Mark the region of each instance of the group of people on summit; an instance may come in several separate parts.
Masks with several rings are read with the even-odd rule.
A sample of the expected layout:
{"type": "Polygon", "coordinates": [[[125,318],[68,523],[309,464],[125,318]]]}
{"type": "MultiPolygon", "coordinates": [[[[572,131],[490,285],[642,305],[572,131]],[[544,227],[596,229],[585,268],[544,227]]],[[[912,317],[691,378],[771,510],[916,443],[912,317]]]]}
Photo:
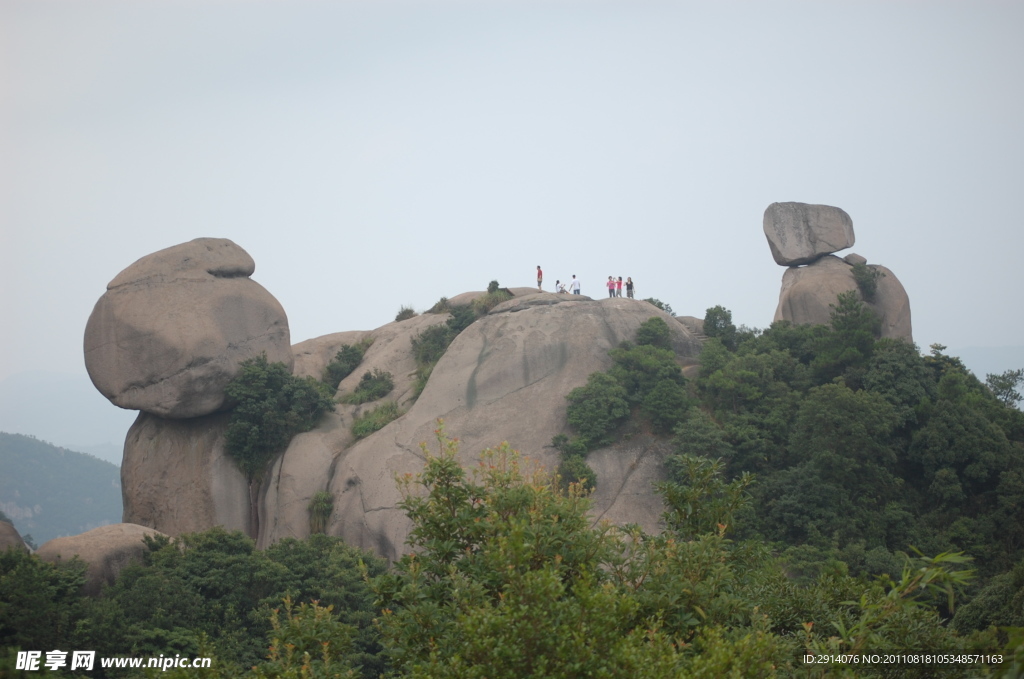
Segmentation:
{"type": "MultiPolygon", "coordinates": [[[[609,297],[622,297],[623,286],[625,285],[627,297],[631,299],[634,298],[634,285],[631,277],[627,277],[624,285],[622,276],[617,277],[609,276],[607,285],[609,293],[609,297]]],[[[581,287],[580,282],[575,275],[572,275],[572,280],[566,284],[556,279],[555,288],[555,293],[562,293],[581,294],[581,287]]],[[[538,290],[542,290],[543,274],[542,268],[539,264],[537,267],[537,284],[538,290]]]]}

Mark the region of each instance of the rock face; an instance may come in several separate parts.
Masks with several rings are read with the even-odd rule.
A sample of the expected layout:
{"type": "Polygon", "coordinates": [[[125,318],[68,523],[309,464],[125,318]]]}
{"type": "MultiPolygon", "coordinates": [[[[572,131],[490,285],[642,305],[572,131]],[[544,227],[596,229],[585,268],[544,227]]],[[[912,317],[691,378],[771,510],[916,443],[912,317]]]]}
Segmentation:
{"type": "Polygon", "coordinates": [[[13,525],[6,521],[0,521],[0,552],[4,552],[8,549],[17,549],[23,551],[29,551],[27,546],[22,539],[20,535],[13,525]]]}
{"type": "MultiPolygon", "coordinates": [[[[850,264],[836,256],[825,256],[809,266],[787,269],[783,276],[780,298],[774,320],[787,320],[797,324],[828,324],[830,320],[830,305],[835,305],[838,294],[858,289],[850,264]]],[[[900,338],[913,342],[909,298],[901,283],[889,269],[878,265],[869,265],[883,274],[878,283],[875,301],[867,304],[882,320],[881,337],[900,338]]]]}
{"type": "Polygon", "coordinates": [[[284,310],[271,294],[249,277],[256,268],[250,255],[227,239],[201,238],[145,256],[116,276],[96,305],[87,324],[84,342],[86,367],[96,388],[119,407],[140,410],[166,418],[192,418],[216,412],[225,405],[224,389],[242,361],[266,352],[268,360],[292,364],[288,323],[284,310]]]}
{"type": "Polygon", "coordinates": [[[67,561],[77,556],[88,564],[87,579],[83,592],[88,595],[98,595],[104,585],[112,584],[121,570],[132,562],[141,561],[148,548],[143,544],[143,535],[160,535],[160,532],[140,525],[122,523],[103,526],[76,536],[56,538],[42,545],[36,553],[42,559],[49,562],[67,561]]]}
{"type": "MultiPolygon", "coordinates": [[[[340,453],[328,487],[336,502],[328,532],[392,559],[401,554],[411,525],[397,505],[401,498],[394,477],[423,470],[424,459],[418,443],[433,442],[437,418],[444,418],[447,433],[460,439],[463,463],[473,464],[481,450],[505,441],[551,470],[557,466],[559,453],[549,444],[554,434],[566,432],[566,394],[585,383],[589,373],[611,367],[608,351],[624,340],[632,340],[639,325],[652,315],[672,319],[647,303],[629,299],[581,300],[576,296],[541,293],[512,299],[462,331],[439,362],[422,394],[403,417],[340,453]]],[[[661,451],[634,442],[628,449],[595,451],[588,458],[600,474],[594,515],[636,522],[654,529],[662,508],[650,491],[650,482],[661,474],[661,451]]],[[[697,357],[701,345],[681,323],[669,322],[674,347],[681,356],[697,357]]]]}
{"type": "Polygon", "coordinates": [[[791,202],[771,204],[764,213],[763,228],[776,263],[783,266],[792,266],[810,263],[822,256],[854,246],[854,234],[852,220],[848,214],[838,207],[791,202]]]}
{"type": "Polygon", "coordinates": [[[248,483],[244,475],[225,452],[223,435],[228,423],[228,415],[218,414],[186,420],[168,420],[141,412],[126,436],[121,473],[123,504],[123,521],[150,527],[173,536],[221,525],[229,529],[249,531],[250,509],[248,483]]]}

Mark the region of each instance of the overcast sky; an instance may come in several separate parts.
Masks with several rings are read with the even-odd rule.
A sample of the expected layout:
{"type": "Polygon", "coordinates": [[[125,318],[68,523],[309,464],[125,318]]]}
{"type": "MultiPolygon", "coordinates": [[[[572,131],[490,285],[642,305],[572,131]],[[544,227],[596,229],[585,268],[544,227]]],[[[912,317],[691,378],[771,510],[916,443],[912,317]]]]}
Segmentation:
{"type": "Polygon", "coordinates": [[[839,205],[853,217],[857,253],[894,271],[909,293],[917,344],[994,347],[1024,345],[1022,244],[1024,240],[1024,2],[844,2],[386,2],[71,2],[0,0],[0,380],[30,370],[84,374],[81,345],[86,320],[109,280],[141,256],[201,236],[230,238],[254,256],[257,280],[279,299],[288,313],[293,342],[341,330],[375,328],[390,321],[403,303],[422,311],[441,297],[485,287],[492,278],[507,286],[532,285],[537,263],[550,283],[577,273],[585,293],[601,296],[607,275],[633,276],[639,296],[661,298],[679,314],[700,316],[715,303],[731,308],[735,322],[764,328],[773,320],[783,268],[775,265],[762,232],[762,212],[775,200],[839,205]]]}

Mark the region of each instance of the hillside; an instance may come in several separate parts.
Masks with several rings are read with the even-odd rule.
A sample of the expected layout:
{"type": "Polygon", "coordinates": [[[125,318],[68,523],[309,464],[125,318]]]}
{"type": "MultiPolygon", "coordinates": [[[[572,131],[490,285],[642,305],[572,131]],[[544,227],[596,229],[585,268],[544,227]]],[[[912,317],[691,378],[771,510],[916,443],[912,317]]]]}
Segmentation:
{"type": "Polygon", "coordinates": [[[57,447],[29,436],[0,432],[0,509],[11,519],[21,535],[30,535],[37,545],[56,537],[79,534],[95,527],[121,521],[122,505],[119,467],[86,454],[57,447]]]}

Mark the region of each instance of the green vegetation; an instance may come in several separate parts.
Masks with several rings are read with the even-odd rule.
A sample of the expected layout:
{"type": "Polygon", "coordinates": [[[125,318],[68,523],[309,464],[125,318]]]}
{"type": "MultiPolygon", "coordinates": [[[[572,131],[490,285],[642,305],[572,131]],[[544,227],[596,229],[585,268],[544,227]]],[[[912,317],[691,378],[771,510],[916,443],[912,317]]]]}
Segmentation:
{"type": "MultiPolygon", "coordinates": [[[[1024,653],[1024,414],[1014,408],[1023,371],[990,377],[984,385],[938,344],[924,357],[911,343],[877,338],[877,321],[853,293],[838,298],[829,326],[774,325],[763,331],[737,330],[727,345],[731,315],[719,306],[708,312],[720,330],[703,345],[699,378],[684,381],[661,319],[646,321],[633,342],[611,350],[612,367],[568,395],[572,435],[552,440],[563,456],[558,476],[533,467],[506,444],[485,453],[469,472],[459,464],[457,444],[440,428],[421,475],[401,477],[402,507],[412,522],[408,553],[388,570],[383,562],[324,535],[280,542],[259,553],[247,537],[218,529],[175,540],[151,540],[146,563],[128,567],[98,599],[80,598],[83,564],[50,565],[20,552],[0,553],[0,648],[95,648],[98,655],[212,655],[218,660],[207,677],[591,677],[939,677],[1020,676],[1024,653]],[[596,482],[584,459],[588,450],[638,430],[671,438],[666,480],[656,488],[664,503],[662,534],[594,522],[587,492],[596,482]],[[810,665],[804,654],[1006,654],[1003,664],[810,665]]],[[[325,498],[316,516],[330,517],[325,498]]],[[[0,657],[0,674],[12,664],[0,657]]]]}
{"type": "Polygon", "coordinates": [[[333,389],[337,389],[341,381],[355,370],[363,360],[366,351],[373,342],[369,337],[354,345],[343,344],[333,359],[325,368],[323,372],[322,381],[333,389]]]}
{"type": "Polygon", "coordinates": [[[357,439],[362,439],[381,429],[402,414],[397,403],[393,401],[385,401],[373,409],[361,415],[354,420],[352,427],[353,436],[357,439]]]}
{"type": "Polygon", "coordinates": [[[451,306],[446,298],[442,297],[427,313],[450,313],[451,315],[444,325],[436,325],[426,328],[411,339],[413,354],[417,364],[414,393],[417,398],[424,388],[434,367],[456,336],[478,318],[499,304],[512,298],[512,294],[506,289],[500,288],[498,281],[491,281],[486,294],[469,305],[451,306]]]}
{"type": "MultiPolygon", "coordinates": [[[[889,665],[810,667],[801,661],[805,653],[899,652],[927,647],[937,653],[993,652],[1000,647],[993,633],[958,636],[944,624],[931,602],[951,602],[969,581],[968,559],[953,554],[905,558],[895,578],[859,580],[836,568],[823,573],[804,588],[795,584],[761,542],[727,538],[737,516],[749,515],[751,477],[725,481],[723,464],[695,456],[672,458],[672,480],[661,487],[666,501],[666,532],[648,536],[637,527],[593,526],[587,514],[589,503],[579,485],[564,491],[542,470],[533,469],[506,444],[484,453],[474,476],[457,463],[457,443],[445,437],[442,429],[438,431],[439,452],[429,453],[423,474],[403,479],[403,507],[415,524],[408,543],[415,549],[371,583],[383,612],[379,626],[395,676],[516,678],[526,676],[760,677],[891,676],[889,665]]],[[[901,665],[901,677],[967,676],[978,672],[976,667],[945,665],[901,665]]]]}
{"type": "Polygon", "coordinates": [[[308,510],[310,517],[310,534],[322,534],[326,532],[326,528],[333,510],[334,502],[333,495],[327,491],[319,491],[313,495],[308,506],[308,510]]]}
{"type": "Polygon", "coordinates": [[[322,383],[312,378],[296,378],[283,363],[268,363],[266,354],[242,362],[239,373],[225,389],[227,396],[236,403],[225,436],[226,449],[250,481],[259,481],[271,460],[286,449],[287,445],[296,434],[313,429],[325,412],[333,410],[333,404],[322,383]]]}
{"type": "Polygon", "coordinates": [[[117,466],[89,455],[57,447],[30,436],[0,432],[0,502],[6,509],[9,522],[14,525],[27,543],[44,543],[59,536],[74,535],[105,525],[120,522],[122,510],[120,471],[117,466]]]}
{"type": "Polygon", "coordinates": [[[356,405],[377,400],[385,396],[394,389],[393,375],[389,372],[376,368],[372,371],[367,371],[362,377],[354,392],[341,398],[341,402],[356,405]]]}
{"type": "Polygon", "coordinates": [[[865,302],[874,302],[877,294],[878,279],[884,277],[884,273],[863,263],[859,263],[852,266],[852,273],[865,302]]]}
{"type": "Polygon", "coordinates": [[[670,304],[662,302],[661,300],[654,298],[647,298],[642,300],[651,304],[657,308],[673,316],[675,315],[670,304]]]}
{"type": "MultiPolygon", "coordinates": [[[[45,563],[34,556],[14,551],[0,552],[0,648],[43,649],[94,649],[99,656],[214,656],[217,662],[207,677],[301,676],[289,673],[309,651],[311,664],[320,671],[327,666],[362,668],[356,676],[375,677],[386,668],[373,620],[376,611],[364,575],[373,577],[385,572],[386,562],[329,536],[315,535],[304,541],[285,539],[260,552],[253,541],[243,534],[217,529],[181,536],[172,543],[166,539],[150,540],[145,563],[126,566],[114,584],[93,600],[79,595],[86,566],[78,560],[57,565],[45,563]],[[271,658],[264,663],[269,641],[271,658]],[[251,676],[242,670],[256,666],[251,676]]],[[[125,673],[97,668],[87,676],[129,676],[125,673]]]]}
{"type": "Polygon", "coordinates": [[[450,312],[452,308],[447,297],[441,297],[432,307],[424,313],[435,314],[446,313],[450,312]]]}
{"type": "Polygon", "coordinates": [[[418,315],[412,307],[408,306],[402,305],[399,311],[396,315],[395,320],[399,322],[413,318],[418,315]]]}

